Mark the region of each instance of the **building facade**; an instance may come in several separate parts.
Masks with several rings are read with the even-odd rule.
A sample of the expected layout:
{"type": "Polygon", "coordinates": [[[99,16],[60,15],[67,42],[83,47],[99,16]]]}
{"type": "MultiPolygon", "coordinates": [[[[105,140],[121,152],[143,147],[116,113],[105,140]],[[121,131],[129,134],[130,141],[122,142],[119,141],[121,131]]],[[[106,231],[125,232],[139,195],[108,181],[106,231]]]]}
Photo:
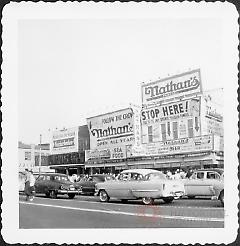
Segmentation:
{"type": "Polygon", "coordinates": [[[197,69],[142,85],[141,87],[142,95],[142,106],[130,105],[129,107],[95,116],[87,118],[87,125],[60,130],[53,132],[50,144],[50,154],[48,159],[49,167],[58,172],[66,173],[70,175],[75,173],[78,174],[106,173],[111,172],[117,173],[124,169],[139,168],[152,168],[160,170],[165,170],[169,169],[173,171],[176,169],[223,167],[224,161],[224,138],[222,108],[218,104],[214,102],[209,94],[203,93],[200,69],[197,69]]]}
{"type": "Polygon", "coordinates": [[[85,172],[85,150],[90,149],[90,142],[88,128],[86,124],[82,126],[75,127],[54,131],[52,132],[52,136],[50,142],[50,150],[49,163],[49,167],[60,173],[65,173],[70,175],[75,174],[81,174],[85,172]]]}
{"type": "Polygon", "coordinates": [[[24,172],[26,168],[31,169],[36,173],[40,171],[39,170],[40,159],[39,157],[41,152],[41,171],[46,172],[52,171],[49,168],[49,161],[48,157],[50,153],[50,149],[49,144],[33,145],[35,144],[25,144],[19,141],[18,144],[18,148],[19,172],[24,172]]]}

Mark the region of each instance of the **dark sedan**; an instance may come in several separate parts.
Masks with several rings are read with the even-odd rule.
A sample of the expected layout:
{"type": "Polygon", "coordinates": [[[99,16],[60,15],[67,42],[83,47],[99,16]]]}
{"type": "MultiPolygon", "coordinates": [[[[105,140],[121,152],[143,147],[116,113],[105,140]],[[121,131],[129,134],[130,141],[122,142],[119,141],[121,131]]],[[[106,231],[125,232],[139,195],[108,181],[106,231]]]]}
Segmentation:
{"type": "Polygon", "coordinates": [[[114,176],[105,174],[94,174],[96,175],[91,175],[87,178],[85,178],[74,184],[75,188],[77,189],[79,194],[94,195],[95,191],[95,185],[96,183],[100,183],[104,182],[108,180],[111,180],[115,179],[114,176]]]}
{"type": "Polygon", "coordinates": [[[73,183],[69,180],[68,176],[64,174],[52,173],[48,173],[50,174],[42,174],[37,177],[35,184],[35,188],[36,194],[44,194],[48,197],[53,198],[57,198],[57,195],[63,195],[67,194],[70,199],[74,198],[77,192],[75,188],[73,183]]]}

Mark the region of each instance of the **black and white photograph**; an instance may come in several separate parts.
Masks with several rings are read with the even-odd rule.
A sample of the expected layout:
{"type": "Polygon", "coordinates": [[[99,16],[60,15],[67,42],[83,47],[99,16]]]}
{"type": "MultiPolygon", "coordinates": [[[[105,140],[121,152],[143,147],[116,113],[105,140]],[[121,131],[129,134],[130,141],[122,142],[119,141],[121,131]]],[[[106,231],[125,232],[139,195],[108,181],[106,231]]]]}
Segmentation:
{"type": "Polygon", "coordinates": [[[236,241],[238,226],[238,129],[238,30],[238,12],[233,4],[217,2],[213,3],[132,2],[124,3],[65,2],[51,3],[11,2],[4,7],[2,22],[3,28],[2,41],[2,151],[2,236],[6,243],[160,243],[179,244],[230,243],[236,241]]]}

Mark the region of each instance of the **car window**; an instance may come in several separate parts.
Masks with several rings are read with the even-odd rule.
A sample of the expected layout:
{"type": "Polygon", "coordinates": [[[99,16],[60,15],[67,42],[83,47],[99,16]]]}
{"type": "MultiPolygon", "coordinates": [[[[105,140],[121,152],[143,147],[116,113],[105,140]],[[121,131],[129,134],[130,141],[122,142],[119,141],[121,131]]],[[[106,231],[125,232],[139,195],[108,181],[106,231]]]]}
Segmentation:
{"type": "Polygon", "coordinates": [[[121,173],[118,178],[118,180],[125,181],[130,180],[131,176],[131,173],[121,173]]]}
{"type": "Polygon", "coordinates": [[[65,181],[70,181],[68,177],[66,176],[62,176],[61,175],[60,180],[65,181]]]}
{"type": "Polygon", "coordinates": [[[105,179],[105,181],[110,180],[115,180],[114,176],[106,176],[105,179]]]}
{"type": "Polygon", "coordinates": [[[41,176],[38,176],[37,180],[39,181],[44,180],[44,176],[40,175],[41,176]]]}
{"type": "Polygon", "coordinates": [[[203,179],[204,177],[204,172],[197,172],[197,179],[203,179]]]}
{"type": "Polygon", "coordinates": [[[103,182],[104,181],[104,177],[94,177],[93,176],[92,181],[97,182],[103,182]]]}
{"type": "Polygon", "coordinates": [[[218,173],[214,172],[207,172],[207,179],[220,179],[220,175],[218,173]]]}
{"type": "Polygon", "coordinates": [[[197,175],[196,173],[193,173],[190,178],[191,179],[196,179],[197,175]]]}
{"type": "Polygon", "coordinates": [[[129,180],[136,181],[143,179],[143,175],[138,173],[131,173],[131,179],[129,180]]]}
{"type": "Polygon", "coordinates": [[[162,179],[166,179],[166,176],[162,173],[152,173],[145,175],[145,178],[143,179],[147,180],[162,179]]]}
{"type": "Polygon", "coordinates": [[[50,180],[50,175],[49,177],[48,175],[44,177],[44,180],[50,180]]]}

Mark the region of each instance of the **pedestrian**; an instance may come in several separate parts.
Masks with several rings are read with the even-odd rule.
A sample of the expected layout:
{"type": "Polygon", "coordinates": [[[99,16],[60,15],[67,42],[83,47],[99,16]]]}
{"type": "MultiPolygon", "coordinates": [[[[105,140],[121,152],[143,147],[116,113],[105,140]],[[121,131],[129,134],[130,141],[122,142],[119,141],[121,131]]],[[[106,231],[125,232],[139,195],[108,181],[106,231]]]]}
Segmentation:
{"type": "Polygon", "coordinates": [[[179,180],[180,178],[180,170],[178,168],[175,172],[174,177],[174,179],[179,180]]]}
{"type": "Polygon", "coordinates": [[[188,178],[190,178],[193,173],[193,170],[192,169],[188,169],[187,173],[185,177],[188,178]]]}
{"type": "Polygon", "coordinates": [[[33,174],[33,172],[31,169],[29,172],[29,193],[30,191],[29,201],[33,201],[33,200],[35,196],[35,178],[33,174]]]}
{"type": "Polygon", "coordinates": [[[29,195],[30,181],[30,173],[28,169],[26,167],[25,172],[25,184],[24,191],[26,195],[26,201],[30,200],[29,199],[30,193],[29,195]]]}
{"type": "Polygon", "coordinates": [[[168,179],[172,179],[172,172],[169,170],[168,170],[166,175],[168,179]]]}

